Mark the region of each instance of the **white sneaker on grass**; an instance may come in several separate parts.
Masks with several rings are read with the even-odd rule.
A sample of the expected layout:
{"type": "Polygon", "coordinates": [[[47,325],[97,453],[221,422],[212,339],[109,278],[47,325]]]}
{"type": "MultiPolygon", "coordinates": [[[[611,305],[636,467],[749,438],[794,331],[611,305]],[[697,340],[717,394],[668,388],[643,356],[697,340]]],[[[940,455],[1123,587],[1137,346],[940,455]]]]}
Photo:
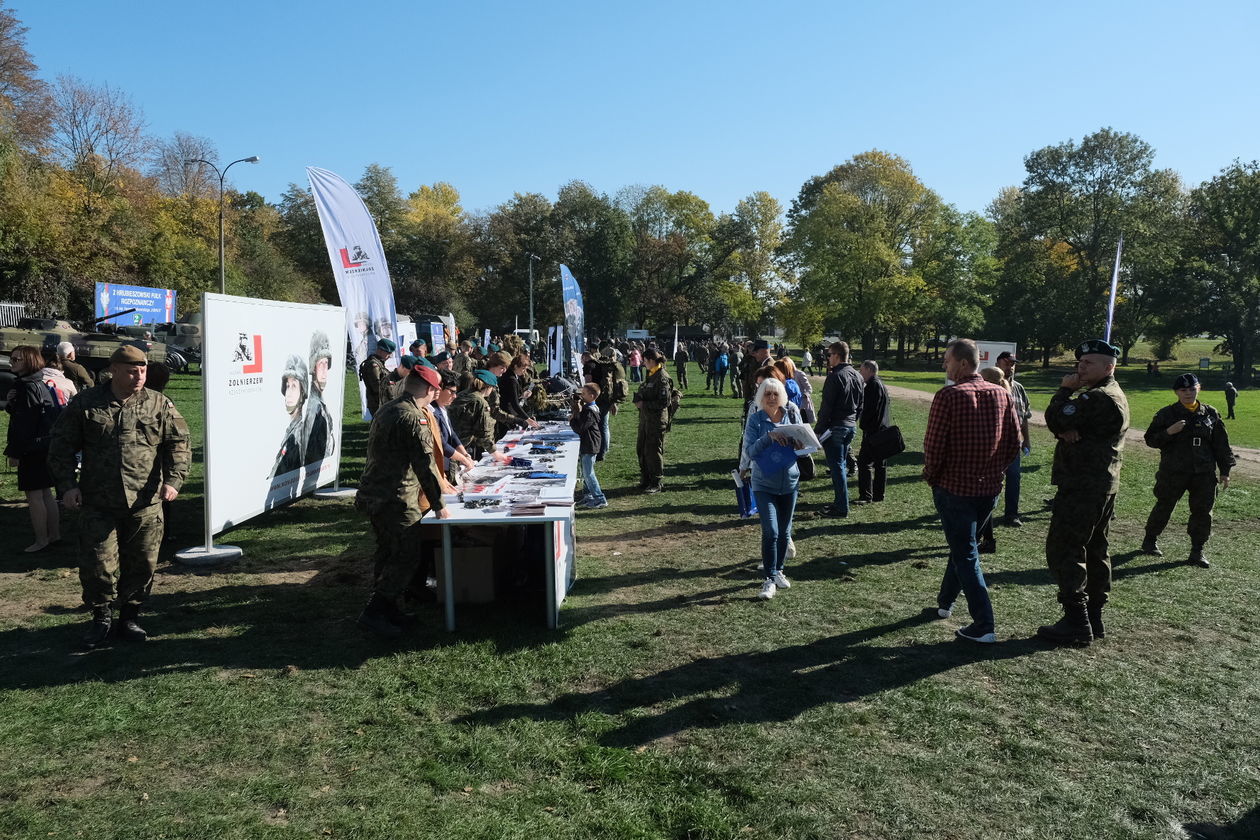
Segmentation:
{"type": "Polygon", "coordinates": [[[791,584],[782,572],[777,572],[771,579],[776,588],[787,589],[791,587],[791,584]]]}
{"type": "Polygon", "coordinates": [[[757,597],[762,600],[768,600],[773,598],[776,593],[776,586],[774,580],[770,579],[765,579],[757,597]]]}

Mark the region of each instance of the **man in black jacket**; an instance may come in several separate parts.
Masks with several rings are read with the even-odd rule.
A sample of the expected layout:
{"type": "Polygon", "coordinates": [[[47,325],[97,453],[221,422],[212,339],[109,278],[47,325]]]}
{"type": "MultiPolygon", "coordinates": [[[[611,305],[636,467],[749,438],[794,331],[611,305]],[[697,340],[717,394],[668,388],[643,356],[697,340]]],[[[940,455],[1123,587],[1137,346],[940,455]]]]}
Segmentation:
{"type": "Polygon", "coordinates": [[[874,459],[872,439],[876,434],[890,425],[890,399],[886,388],[878,376],[878,362],[868,359],[861,364],[859,372],[864,382],[863,403],[859,426],[863,433],[862,444],[857,457],[859,499],[855,504],[864,504],[884,501],[887,478],[886,461],[874,459]]]}
{"type": "Polygon", "coordinates": [[[830,469],[834,492],[834,502],[822,508],[821,515],[838,518],[848,517],[849,501],[847,487],[848,458],[858,419],[862,413],[865,385],[860,375],[849,362],[849,347],[846,342],[836,341],[828,349],[829,372],[825,381],[821,406],[818,412],[815,430],[819,435],[829,434],[823,445],[826,460],[830,469]]]}

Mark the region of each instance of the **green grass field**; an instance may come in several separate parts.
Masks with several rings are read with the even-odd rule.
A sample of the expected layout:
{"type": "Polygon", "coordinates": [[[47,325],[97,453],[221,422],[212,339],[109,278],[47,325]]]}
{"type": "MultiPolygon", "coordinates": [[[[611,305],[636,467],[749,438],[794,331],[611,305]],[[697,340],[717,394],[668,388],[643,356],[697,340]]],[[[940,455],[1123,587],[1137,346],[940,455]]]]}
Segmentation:
{"type": "MultiPolygon", "coordinates": [[[[151,642],[81,654],[74,651],[82,626],[73,553],[24,556],[30,532],[21,506],[4,505],[0,558],[0,838],[209,838],[906,838],[1254,838],[1260,835],[1260,632],[1255,627],[1260,511],[1257,482],[1241,477],[1219,500],[1210,571],[1187,567],[1184,506],[1165,535],[1166,558],[1136,555],[1156,462],[1144,448],[1129,449],[1113,536],[1116,577],[1107,640],[1083,651],[1043,647],[1031,635],[1057,613],[1043,552],[1051,439],[1040,429],[1024,474],[1025,529],[998,532],[999,553],[985,559],[1002,643],[988,648],[953,641],[966,610],[943,622],[924,618],[940,580],[944,545],[927,489],[918,479],[925,408],[899,404],[893,409],[911,447],[891,469],[888,500],[837,524],[812,512],[831,495],[825,477],[805,485],[796,522],[799,557],[786,569],[794,587],[759,603],[759,527],[736,519],[729,477],[737,449],[739,403],[691,391],[668,441],[667,493],[637,495],[632,417],[615,417],[613,448],[600,473],[611,507],[578,516],[579,576],[553,632],[530,605],[460,609],[460,631],[447,635],[433,607],[416,633],[396,645],[364,637],[352,623],[366,593],[371,547],[364,522],[347,502],[306,500],[260,517],[222,537],[246,551],[236,565],[207,573],[162,565],[147,613],[151,642]]],[[[198,467],[176,506],[173,549],[200,541],[198,467]]],[[[362,466],[365,427],[353,421],[345,427],[343,477],[353,482],[362,466]]],[[[199,429],[199,379],[177,376],[169,393],[199,429]]],[[[14,499],[11,471],[0,495],[14,499]]]]}

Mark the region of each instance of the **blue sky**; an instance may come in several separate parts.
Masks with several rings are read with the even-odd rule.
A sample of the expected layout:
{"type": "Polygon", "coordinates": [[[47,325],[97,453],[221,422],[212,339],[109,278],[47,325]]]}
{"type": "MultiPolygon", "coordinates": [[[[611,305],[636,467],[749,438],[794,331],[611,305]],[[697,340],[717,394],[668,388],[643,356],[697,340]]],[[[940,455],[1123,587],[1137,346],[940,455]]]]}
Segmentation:
{"type": "Polygon", "coordinates": [[[7,0],[29,30],[28,47],[46,79],[68,74],[121,88],[143,109],[153,136],[168,137],[178,130],[213,139],[224,162],[258,153],[261,164],[233,168],[230,181],[276,201],[290,182],[305,184],[304,166],[319,165],[354,180],[373,162],[391,167],[405,193],[424,183],[447,180],[459,189],[469,210],[489,209],[521,191],[554,196],[560,184],[579,178],[608,193],[636,183],[694,191],[720,213],[755,190],[768,190],[787,207],[804,180],[872,147],[902,155],[926,184],[963,210],[982,211],[1001,187],[1021,182],[1026,153],[1107,127],[1135,133],[1156,147],[1156,166],[1175,169],[1193,186],[1233,161],[1260,158],[1260,4],[1253,2],[976,2],[972,3],[716,2],[561,3],[232,0],[210,4],[170,0],[7,0]]]}

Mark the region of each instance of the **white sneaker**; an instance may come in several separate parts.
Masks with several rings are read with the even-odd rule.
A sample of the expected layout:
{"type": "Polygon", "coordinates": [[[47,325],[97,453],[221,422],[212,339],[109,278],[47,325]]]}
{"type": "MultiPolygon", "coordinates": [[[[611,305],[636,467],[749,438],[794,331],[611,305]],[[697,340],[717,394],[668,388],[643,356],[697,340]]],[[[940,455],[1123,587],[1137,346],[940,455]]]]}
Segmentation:
{"type": "Polygon", "coordinates": [[[793,539],[790,538],[788,542],[785,554],[785,559],[790,560],[795,558],[797,554],[796,546],[793,539]]]}
{"type": "Polygon", "coordinates": [[[774,580],[770,579],[766,579],[763,584],[759,592],[757,597],[762,600],[768,600],[773,598],[776,593],[776,586],[774,580]]]}
{"type": "Polygon", "coordinates": [[[778,572],[771,579],[776,588],[787,589],[791,587],[791,584],[782,572],[778,572]]]}
{"type": "Polygon", "coordinates": [[[952,606],[948,609],[938,608],[936,609],[936,613],[939,618],[944,619],[949,618],[952,614],[952,606]]]}

